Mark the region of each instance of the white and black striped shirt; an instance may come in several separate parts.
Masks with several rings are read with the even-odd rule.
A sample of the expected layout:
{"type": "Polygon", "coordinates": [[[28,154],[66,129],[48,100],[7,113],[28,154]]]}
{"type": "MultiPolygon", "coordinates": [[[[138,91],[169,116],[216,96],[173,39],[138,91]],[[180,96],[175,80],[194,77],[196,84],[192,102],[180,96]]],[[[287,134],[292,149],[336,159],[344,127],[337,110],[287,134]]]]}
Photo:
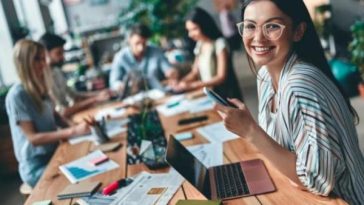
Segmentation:
{"type": "Polygon", "coordinates": [[[364,204],[364,159],[359,148],[358,139],[353,117],[341,93],[331,81],[318,69],[311,65],[298,60],[294,53],[288,61],[281,72],[276,97],[270,76],[265,67],[261,68],[258,75],[259,119],[260,126],[277,142],[286,149],[296,153],[297,158],[296,165],[297,175],[304,186],[313,193],[327,196],[328,194],[333,193],[339,196],[351,204],[364,204]],[[276,111],[272,112],[271,105],[275,98],[276,111]]]}

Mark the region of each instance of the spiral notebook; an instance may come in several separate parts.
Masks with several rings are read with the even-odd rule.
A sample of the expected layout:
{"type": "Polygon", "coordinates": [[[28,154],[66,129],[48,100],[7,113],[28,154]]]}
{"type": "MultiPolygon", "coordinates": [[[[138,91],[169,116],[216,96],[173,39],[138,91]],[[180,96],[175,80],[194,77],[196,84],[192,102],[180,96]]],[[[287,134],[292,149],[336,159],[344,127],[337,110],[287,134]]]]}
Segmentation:
{"type": "Polygon", "coordinates": [[[57,195],[57,196],[59,200],[73,198],[85,197],[90,196],[95,192],[97,191],[101,184],[100,182],[82,182],[84,183],[75,184],[71,184],[67,186],[64,190],[57,195]]]}

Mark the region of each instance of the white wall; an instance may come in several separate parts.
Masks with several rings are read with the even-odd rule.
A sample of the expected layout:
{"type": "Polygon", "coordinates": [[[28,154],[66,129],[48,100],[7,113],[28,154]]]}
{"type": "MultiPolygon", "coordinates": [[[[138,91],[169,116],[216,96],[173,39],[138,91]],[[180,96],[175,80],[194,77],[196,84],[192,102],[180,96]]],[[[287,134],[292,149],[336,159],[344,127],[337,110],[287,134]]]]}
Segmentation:
{"type": "Polygon", "coordinates": [[[13,48],[10,32],[7,24],[3,7],[1,3],[0,4],[0,43],[1,47],[0,54],[0,62],[1,76],[4,84],[8,85],[12,83],[17,82],[19,81],[12,59],[12,46],[13,48]]]}
{"type": "Polygon", "coordinates": [[[49,10],[54,23],[55,33],[60,34],[62,34],[68,31],[68,28],[65,14],[63,8],[61,0],[54,0],[50,3],[49,8],[49,10]]]}
{"type": "Polygon", "coordinates": [[[31,37],[36,40],[40,38],[40,37],[45,31],[45,27],[42,18],[38,0],[21,0],[23,4],[23,8],[25,13],[24,15],[27,20],[27,25],[30,30],[31,37]]]}

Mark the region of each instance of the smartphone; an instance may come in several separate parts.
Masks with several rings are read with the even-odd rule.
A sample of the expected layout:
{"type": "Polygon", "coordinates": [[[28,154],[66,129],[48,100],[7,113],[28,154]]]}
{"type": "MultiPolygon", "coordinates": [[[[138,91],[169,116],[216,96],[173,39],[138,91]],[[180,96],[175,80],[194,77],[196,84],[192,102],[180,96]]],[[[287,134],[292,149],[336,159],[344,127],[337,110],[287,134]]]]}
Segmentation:
{"type": "Polygon", "coordinates": [[[206,87],[205,88],[204,86],[203,91],[209,98],[217,103],[218,103],[222,105],[236,108],[236,106],[223,98],[215,92],[212,90],[206,87]]]}

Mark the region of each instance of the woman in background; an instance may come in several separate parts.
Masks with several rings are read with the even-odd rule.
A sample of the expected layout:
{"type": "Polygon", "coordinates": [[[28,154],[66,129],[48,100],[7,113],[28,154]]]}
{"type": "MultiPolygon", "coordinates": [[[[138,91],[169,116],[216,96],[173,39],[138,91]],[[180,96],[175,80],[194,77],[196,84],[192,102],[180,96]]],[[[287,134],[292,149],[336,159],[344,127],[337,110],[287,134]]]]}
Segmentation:
{"type": "Polygon", "coordinates": [[[34,187],[41,176],[56,148],[59,140],[67,139],[72,136],[85,134],[90,131],[87,124],[83,123],[70,127],[61,129],[57,129],[54,108],[47,93],[44,80],[44,72],[46,68],[45,48],[40,44],[30,40],[19,40],[14,47],[14,61],[20,81],[21,82],[12,86],[6,98],[6,108],[9,119],[15,155],[19,163],[19,171],[22,181],[34,187]]]}
{"type": "Polygon", "coordinates": [[[258,75],[259,123],[255,122],[248,109],[243,103],[236,99],[229,100],[236,105],[237,109],[219,105],[215,105],[224,120],[226,128],[256,146],[259,150],[293,185],[316,194],[325,196],[334,195],[341,197],[349,203],[358,205],[364,203],[364,159],[359,148],[358,138],[355,126],[358,116],[331,73],[318,37],[308,12],[302,0],[244,0],[242,10],[243,21],[237,25],[242,36],[246,52],[252,69],[259,68],[258,75]]]}
{"type": "Polygon", "coordinates": [[[174,86],[174,90],[178,92],[200,89],[205,86],[209,87],[213,87],[214,90],[223,96],[228,97],[232,97],[242,99],[242,95],[233,68],[231,57],[229,54],[228,44],[222,36],[222,34],[211,16],[204,10],[200,8],[196,8],[187,16],[185,26],[188,32],[190,38],[197,42],[194,50],[195,58],[191,71],[174,86]]]}

